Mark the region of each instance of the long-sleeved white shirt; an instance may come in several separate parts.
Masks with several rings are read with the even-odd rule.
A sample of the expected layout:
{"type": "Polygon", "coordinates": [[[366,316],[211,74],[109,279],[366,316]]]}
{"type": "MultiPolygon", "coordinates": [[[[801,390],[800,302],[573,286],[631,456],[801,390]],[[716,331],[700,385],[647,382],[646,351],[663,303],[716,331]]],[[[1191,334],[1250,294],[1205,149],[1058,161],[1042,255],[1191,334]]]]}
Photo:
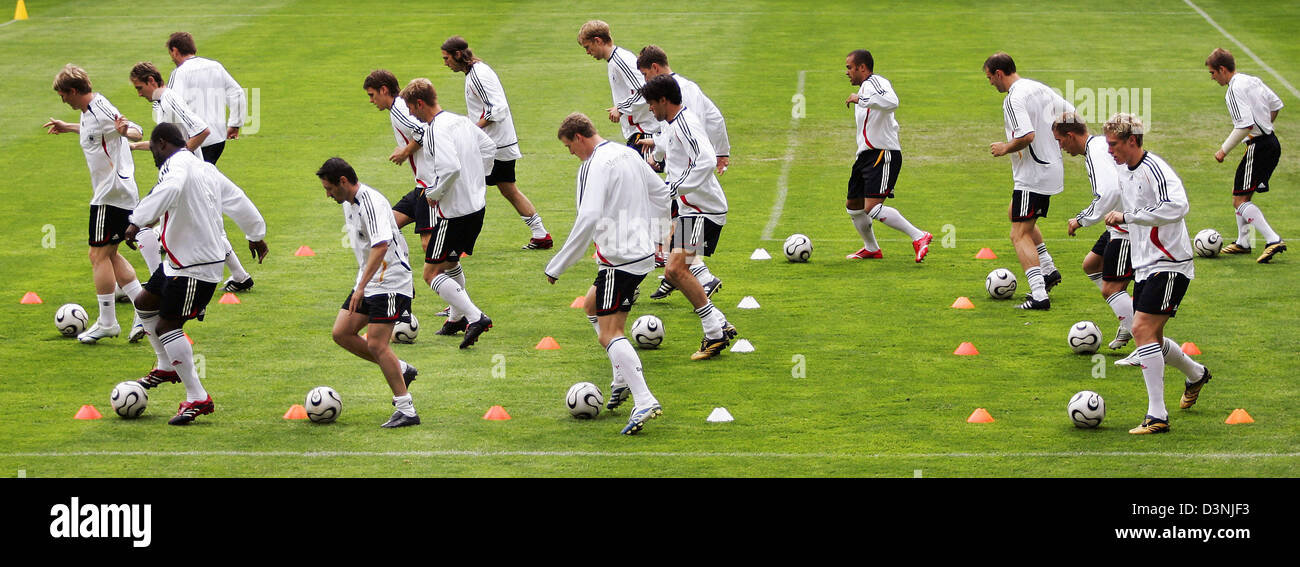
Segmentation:
{"type": "Polygon", "coordinates": [[[858,154],[868,150],[881,150],[902,151],[899,133],[899,125],[894,114],[899,105],[899,99],[890,82],[880,75],[873,74],[862,83],[858,92],[859,98],[854,110],[855,116],[857,150],[858,154]]]}
{"type": "Polygon", "coordinates": [[[211,283],[218,283],[223,275],[225,255],[231,249],[224,232],[221,201],[214,180],[204,167],[205,163],[190,152],[182,149],[168,158],[159,169],[159,181],[147,196],[141,200],[130,217],[130,223],[143,228],[160,221],[159,238],[165,256],[164,273],[168,276],[184,276],[211,283]]]}
{"type": "Polygon", "coordinates": [[[1280,98],[1257,77],[1237,72],[1228,83],[1225,99],[1234,128],[1253,128],[1248,136],[1252,137],[1271,134],[1274,130],[1271,118],[1271,112],[1280,110],[1284,105],[1280,98]]]}
{"type": "MultiPolygon", "coordinates": [[[[411,114],[405,100],[400,97],[394,97],[394,101],[390,107],[390,121],[396,142],[399,147],[406,147],[411,140],[422,141],[425,135],[425,124],[421,122],[411,114]]],[[[416,151],[408,158],[408,164],[412,171],[415,187],[428,188],[434,184],[432,155],[423,151],[416,151]]]]}
{"type": "Polygon", "coordinates": [[[1130,250],[1136,281],[1143,281],[1152,274],[1159,272],[1176,272],[1184,275],[1190,279],[1194,277],[1193,250],[1184,219],[1189,210],[1189,202],[1181,180],[1170,166],[1160,157],[1150,152],[1146,152],[1137,167],[1130,169],[1125,163],[1117,166],[1123,210],[1128,227],[1131,245],[1130,250]]]}
{"type": "Polygon", "coordinates": [[[475,121],[485,119],[489,122],[483,129],[496,145],[495,159],[503,161],[512,161],[522,157],[516,132],[504,88],[498,76],[486,63],[480,61],[473,64],[466,76],[465,85],[465,97],[468,117],[475,121]]]}
{"type": "Polygon", "coordinates": [[[698,84],[676,73],[672,73],[681,90],[683,106],[690,107],[695,114],[700,118],[717,155],[722,156],[730,156],[730,144],[725,119],[720,110],[712,100],[704,94],[698,84]]]}
{"type": "Polygon", "coordinates": [[[246,96],[242,88],[219,62],[196,56],[185,60],[172,72],[168,80],[168,87],[177,91],[191,108],[195,110],[212,131],[201,146],[209,146],[226,141],[227,127],[242,127],[246,116],[246,96]]]}
{"type": "Polygon", "coordinates": [[[641,89],[644,85],[644,78],[637,69],[636,57],[629,50],[614,46],[607,62],[607,72],[614,106],[623,114],[620,124],[625,140],[638,132],[651,136],[661,128],[641,93],[641,89]]]}
{"type": "MultiPolygon", "coordinates": [[[[106,205],[128,210],[133,209],[139,201],[138,190],[134,177],[134,163],[128,141],[115,129],[115,120],[121,113],[101,94],[95,92],[87,109],[81,113],[79,121],[79,143],[83,151],[90,173],[93,193],[89,205],[106,205]]],[[[144,132],[138,125],[131,123],[129,127],[144,132]]]]}
{"type": "Polygon", "coordinates": [[[260,212],[248,197],[244,190],[219,171],[215,165],[204,162],[201,167],[205,172],[212,179],[220,207],[220,212],[234,221],[244,233],[247,240],[251,242],[257,242],[265,239],[267,230],[265,221],[260,212]]]}
{"type": "Polygon", "coordinates": [[[663,123],[666,129],[655,139],[664,142],[655,144],[654,158],[665,160],[665,178],[677,202],[679,216],[702,216],[719,225],[725,225],[728,205],[725,195],[715,173],[716,154],[705,132],[705,128],[691,108],[682,107],[675,117],[663,123]]]}
{"type": "Polygon", "coordinates": [[[358,189],[352,200],[342,203],[344,219],[359,268],[354,283],[354,289],[364,284],[364,296],[371,296],[392,293],[413,297],[412,272],[406,240],[401,234],[391,210],[390,204],[382,194],[365,184],[358,184],[358,189]],[[388,244],[381,266],[368,281],[362,281],[372,247],[388,244]]]}
{"type": "Polygon", "coordinates": [[[491,171],[496,153],[496,145],[491,138],[466,117],[444,110],[434,116],[432,123],[426,126],[422,150],[432,157],[433,185],[425,189],[426,198],[430,201],[434,214],[440,218],[456,218],[476,212],[485,207],[486,174],[491,171]]]}
{"type": "MultiPolygon", "coordinates": [[[[1108,152],[1108,146],[1105,136],[1095,135],[1089,137],[1085,145],[1085,163],[1094,198],[1089,206],[1076,215],[1076,220],[1084,227],[1091,226],[1102,221],[1107,213],[1117,210],[1122,212],[1118,172],[1114,159],[1108,152]]],[[[1112,239],[1128,239],[1127,227],[1108,227],[1112,239]]]]}
{"type": "Polygon", "coordinates": [[[1074,112],[1074,107],[1045,85],[1033,80],[1021,78],[1011,85],[1004,100],[1004,124],[1007,141],[1012,141],[1034,132],[1034,138],[1027,147],[1011,155],[1014,189],[1047,195],[1054,195],[1063,191],[1064,179],[1062,159],[1059,146],[1051,132],[1051,125],[1063,112],[1074,112]]]}

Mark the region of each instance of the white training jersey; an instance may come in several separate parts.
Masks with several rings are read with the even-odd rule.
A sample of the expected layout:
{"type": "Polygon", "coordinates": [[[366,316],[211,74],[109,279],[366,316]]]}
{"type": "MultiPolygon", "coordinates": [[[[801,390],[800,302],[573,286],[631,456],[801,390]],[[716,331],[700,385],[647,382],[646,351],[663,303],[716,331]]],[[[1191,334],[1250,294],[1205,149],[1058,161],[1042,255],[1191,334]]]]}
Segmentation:
{"type": "Polygon", "coordinates": [[[613,268],[640,275],[649,273],[654,267],[657,220],[666,216],[670,201],[669,190],[663,180],[655,174],[638,152],[622,144],[605,141],[596,147],[591,156],[580,165],[576,182],[577,215],[573,228],[563,246],[545,268],[545,275],[557,278],[584,257],[589,242],[595,242],[598,265],[603,268],[613,268]]]}
{"type": "Polygon", "coordinates": [[[665,130],[656,138],[664,143],[655,145],[654,157],[665,161],[665,178],[676,201],[679,216],[702,216],[719,225],[725,225],[728,205],[725,195],[715,173],[716,155],[702,124],[689,107],[682,107],[675,117],[665,122],[665,130]]]}
{"type": "Polygon", "coordinates": [[[1026,147],[1011,156],[1015,189],[1046,195],[1054,195],[1063,191],[1063,165],[1059,146],[1051,132],[1051,127],[1055,119],[1065,112],[1074,112],[1074,107],[1044,84],[1023,78],[1012,83],[1004,100],[1004,124],[1008,142],[1034,132],[1034,140],[1026,147]]]}
{"type": "Polygon", "coordinates": [[[633,134],[640,133],[651,135],[659,131],[660,126],[641,93],[641,89],[644,85],[644,78],[637,69],[636,57],[629,50],[614,46],[607,62],[607,71],[614,105],[623,115],[620,124],[624,138],[631,138],[633,134]]]}
{"type": "MultiPolygon", "coordinates": [[[[400,97],[395,97],[390,108],[390,121],[397,146],[405,148],[411,140],[422,141],[425,135],[426,124],[421,122],[411,114],[405,100],[400,97]]],[[[426,188],[431,187],[434,182],[432,156],[423,151],[415,151],[407,160],[413,174],[415,187],[426,188]]]]}
{"type": "Polygon", "coordinates": [[[854,111],[855,115],[857,150],[858,154],[868,150],[881,150],[902,151],[899,133],[899,125],[894,114],[899,104],[899,99],[890,82],[880,75],[873,74],[862,83],[858,92],[859,98],[854,111]]]}
{"type": "MultiPolygon", "coordinates": [[[[179,127],[187,140],[199,134],[205,130],[209,130],[209,137],[213,136],[213,131],[206,124],[173,89],[164,88],[157,92],[159,99],[152,102],[152,115],[156,124],[171,123],[179,127]]],[[[206,145],[207,137],[204,142],[194,153],[202,159],[202,146],[206,145]]]]}
{"type": "Polygon", "coordinates": [[[1280,110],[1284,105],[1280,98],[1257,77],[1237,72],[1228,83],[1225,99],[1233,124],[1234,128],[1254,128],[1247,136],[1251,137],[1272,134],[1274,129],[1270,113],[1280,110]]]}
{"type": "Polygon", "coordinates": [[[215,165],[205,162],[200,166],[212,180],[214,184],[215,193],[220,207],[220,212],[234,221],[244,233],[247,240],[253,242],[264,240],[267,232],[265,221],[260,212],[248,197],[244,190],[219,171],[215,165]]]}
{"type": "Polygon", "coordinates": [[[1184,219],[1189,210],[1189,202],[1181,180],[1170,166],[1158,156],[1146,151],[1137,168],[1130,169],[1125,163],[1117,166],[1122,204],[1129,231],[1131,256],[1136,281],[1143,281],[1152,274],[1160,272],[1175,272],[1194,279],[1193,250],[1184,219]]]}
{"type": "MultiPolygon", "coordinates": [[[[115,129],[115,120],[121,113],[101,94],[95,93],[86,110],[81,113],[79,124],[79,139],[90,173],[93,192],[89,205],[106,205],[128,210],[133,209],[139,201],[138,190],[134,177],[134,163],[128,141],[115,129]]],[[[138,125],[131,123],[130,127],[144,132],[138,125]]]]}
{"type": "MultiPolygon", "coordinates": [[[[1119,186],[1119,175],[1114,158],[1109,154],[1107,139],[1101,135],[1094,135],[1089,137],[1085,145],[1085,163],[1094,198],[1089,206],[1076,215],[1076,220],[1084,227],[1095,225],[1103,220],[1106,214],[1112,211],[1123,211],[1119,186]]],[[[1112,239],[1128,239],[1127,225],[1118,227],[1107,227],[1112,239]]]]}
{"type": "Polygon", "coordinates": [[[522,155],[505,92],[498,76],[486,63],[479,61],[473,64],[466,76],[465,87],[465,97],[468,117],[475,122],[486,119],[488,123],[483,129],[496,145],[495,160],[510,161],[520,159],[522,155]]]}
{"type": "Polygon", "coordinates": [[[681,90],[683,106],[690,107],[701,120],[708,137],[713,146],[717,156],[730,156],[729,138],[724,117],[721,112],[711,99],[705,95],[696,83],[676,73],[672,73],[681,90]]]}
{"type": "Polygon", "coordinates": [[[359,268],[354,285],[354,289],[364,284],[363,295],[367,297],[377,295],[393,293],[413,297],[412,273],[406,240],[401,234],[391,211],[391,205],[380,192],[364,184],[358,184],[356,193],[352,199],[342,204],[345,222],[359,268]],[[387,251],[380,267],[367,282],[362,281],[372,247],[388,243],[387,251]]]}
{"type": "Polygon", "coordinates": [[[201,145],[208,146],[226,141],[226,128],[243,126],[247,104],[244,91],[219,62],[195,56],[185,60],[173,70],[168,80],[167,87],[176,91],[210,128],[211,132],[201,145]]]}
{"type": "Polygon", "coordinates": [[[444,110],[434,116],[432,123],[426,126],[422,152],[426,152],[432,159],[433,184],[425,190],[426,197],[431,203],[432,209],[437,218],[456,218],[477,212],[485,207],[486,176],[492,169],[497,146],[485,133],[466,117],[444,110]]]}
{"type": "Polygon", "coordinates": [[[157,230],[165,259],[164,272],[167,276],[184,276],[210,283],[219,283],[223,275],[225,255],[231,248],[225,237],[221,204],[214,179],[204,167],[205,163],[191,152],[182,149],[171,156],[160,166],[158,183],[145,198],[141,200],[130,217],[130,223],[143,228],[161,221],[157,230]]]}

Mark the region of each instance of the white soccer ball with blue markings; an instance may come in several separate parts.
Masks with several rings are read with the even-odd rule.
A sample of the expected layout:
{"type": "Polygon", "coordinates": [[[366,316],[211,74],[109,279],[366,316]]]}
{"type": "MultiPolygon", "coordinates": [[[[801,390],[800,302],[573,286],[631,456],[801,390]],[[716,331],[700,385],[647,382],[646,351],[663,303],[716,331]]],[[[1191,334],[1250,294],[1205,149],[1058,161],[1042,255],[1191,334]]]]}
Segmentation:
{"type": "Polygon", "coordinates": [[[1077,428],[1095,428],[1101,424],[1105,416],[1105,404],[1103,398],[1096,392],[1084,390],[1077,393],[1071,398],[1067,407],[1068,415],[1077,428]]]}
{"type": "Polygon", "coordinates": [[[399,320],[394,326],[392,338],[393,342],[405,344],[411,344],[415,342],[419,332],[419,323],[417,318],[412,312],[409,317],[409,322],[399,320]]]}
{"type": "Polygon", "coordinates": [[[1219,254],[1223,245],[1223,238],[1215,229],[1204,229],[1197,233],[1193,240],[1193,248],[1198,256],[1207,257],[1213,257],[1219,254]]]}
{"type": "Polygon", "coordinates": [[[809,261],[812,251],[812,246],[810,238],[805,235],[796,233],[789,236],[785,241],[783,245],[783,251],[788,261],[801,263],[809,261]]]}
{"type": "Polygon", "coordinates": [[[989,273],[986,279],[986,289],[989,295],[995,299],[1009,299],[1013,297],[1017,286],[1017,278],[1013,273],[1004,268],[998,268],[989,273]]]}
{"type": "Polygon", "coordinates": [[[603,395],[598,387],[589,382],[579,382],[570,387],[566,395],[566,406],[570,414],[577,419],[592,419],[598,415],[604,403],[603,395]]]}
{"type": "Polygon", "coordinates": [[[634,321],[631,331],[632,341],[636,346],[642,349],[654,349],[661,345],[665,336],[664,326],[662,321],[657,317],[653,315],[643,315],[634,321]]]}
{"type": "Polygon", "coordinates": [[[1102,340],[1102,335],[1100,330],[1096,324],[1090,321],[1080,321],[1072,326],[1068,334],[1067,340],[1072,350],[1078,354],[1091,354],[1097,352],[1102,340]]]}
{"type": "Polygon", "coordinates": [[[110,402],[116,414],[127,419],[136,418],[144,412],[148,403],[148,395],[146,389],[136,381],[125,381],[118,384],[110,394],[110,402]]]}
{"type": "Polygon", "coordinates": [[[84,331],[88,322],[88,315],[85,309],[81,305],[73,303],[62,305],[56,312],[55,317],[56,328],[66,337],[75,337],[84,331]]]}
{"type": "Polygon", "coordinates": [[[330,423],[336,420],[341,413],[342,409],[341,398],[335,390],[327,386],[319,386],[308,392],[304,405],[308,418],[314,423],[330,423]]]}

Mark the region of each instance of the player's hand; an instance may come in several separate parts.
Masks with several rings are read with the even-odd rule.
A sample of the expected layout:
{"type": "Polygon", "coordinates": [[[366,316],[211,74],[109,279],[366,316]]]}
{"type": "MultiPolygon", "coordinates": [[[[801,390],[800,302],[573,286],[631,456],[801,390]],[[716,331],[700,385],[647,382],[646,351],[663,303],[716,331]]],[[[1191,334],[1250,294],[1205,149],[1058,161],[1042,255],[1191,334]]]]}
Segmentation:
{"type": "Polygon", "coordinates": [[[547,275],[547,279],[549,283],[553,285],[558,281],[557,278],[547,275]]]}
{"type": "Polygon", "coordinates": [[[1069,236],[1075,236],[1076,230],[1081,226],[1077,219],[1072,218],[1067,222],[1068,228],[1068,232],[1069,236]]]}
{"type": "Polygon", "coordinates": [[[607,110],[610,122],[618,123],[622,116],[620,111],[616,107],[612,107],[607,110]]]}
{"type": "Polygon", "coordinates": [[[1221,149],[1216,152],[1214,157],[1218,162],[1222,163],[1226,157],[1226,153],[1221,149]]]}
{"type": "Polygon", "coordinates": [[[1111,211],[1105,216],[1104,221],[1108,226],[1119,226],[1125,222],[1125,213],[1118,211],[1111,211]]]}
{"type": "Polygon", "coordinates": [[[648,138],[643,138],[635,142],[640,148],[643,154],[644,154],[655,147],[655,143],[653,139],[646,137],[648,138]]]}
{"type": "Polygon", "coordinates": [[[364,288],[358,288],[353,290],[349,301],[348,312],[358,312],[364,288]]]}
{"type": "Polygon", "coordinates": [[[239,138],[240,127],[228,127],[226,134],[226,138],[229,140],[234,140],[239,138]]]}
{"type": "Polygon", "coordinates": [[[995,142],[990,144],[990,152],[993,157],[999,157],[1004,155],[1007,153],[1006,150],[1008,143],[1000,142],[995,142]]]}
{"type": "Polygon", "coordinates": [[[263,239],[258,241],[249,241],[249,248],[252,253],[254,258],[257,259],[259,264],[261,264],[268,254],[269,250],[267,245],[263,239]]]}
{"type": "Polygon", "coordinates": [[[717,159],[715,168],[716,172],[719,176],[726,172],[729,165],[729,156],[718,156],[717,159]]]}
{"type": "Polygon", "coordinates": [[[136,237],[140,229],[141,228],[131,223],[124,232],[124,240],[128,247],[133,250],[137,249],[136,242],[136,237]]]}
{"type": "Polygon", "coordinates": [[[124,137],[126,136],[130,125],[130,122],[124,117],[119,115],[114,120],[114,127],[117,132],[124,137]]]}
{"type": "Polygon", "coordinates": [[[395,164],[400,165],[404,163],[409,156],[405,153],[404,148],[399,148],[390,156],[389,160],[395,164]]]}
{"type": "Polygon", "coordinates": [[[63,121],[55,119],[51,117],[49,121],[42,126],[47,129],[47,133],[52,134],[57,134],[71,132],[72,130],[69,124],[63,121]]]}
{"type": "Polygon", "coordinates": [[[845,103],[847,107],[854,105],[858,103],[860,99],[859,93],[853,93],[846,99],[845,103]]]}

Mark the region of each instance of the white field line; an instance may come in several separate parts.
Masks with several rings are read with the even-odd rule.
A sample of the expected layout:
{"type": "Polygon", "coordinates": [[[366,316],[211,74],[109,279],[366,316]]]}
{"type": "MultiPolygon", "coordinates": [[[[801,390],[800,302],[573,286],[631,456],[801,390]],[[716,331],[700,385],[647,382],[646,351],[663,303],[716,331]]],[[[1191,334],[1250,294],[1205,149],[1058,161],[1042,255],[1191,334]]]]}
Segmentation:
{"type": "Polygon", "coordinates": [[[1184,2],[1198,13],[1209,23],[1248,55],[1262,68],[1268,72],[1275,78],[1296,98],[1300,98],[1300,92],[1276,71],[1268,65],[1251,50],[1217,23],[1204,11],[1190,0],[1184,0],[1184,2]]]}
{"type": "Polygon", "coordinates": [[[1014,458],[1113,458],[1122,457],[1200,459],[1251,459],[1300,458],[1300,452],[1266,453],[1254,452],[1232,453],[1199,453],[1116,451],[1104,452],[988,452],[904,453],[792,453],[770,452],[620,452],[598,451],[498,451],[442,450],[436,451],[134,451],[17,452],[0,454],[0,458],[73,458],[96,457],[216,457],[274,458],[405,457],[460,457],[483,458],[510,457],[548,457],[555,458],[600,457],[731,458],[778,459],[900,459],[964,458],[985,459],[1014,458]]]}
{"type": "Polygon", "coordinates": [[[12,20],[2,23],[0,23],[0,27],[4,27],[17,21],[19,20],[12,20]]]}
{"type": "MultiPolygon", "coordinates": [[[[798,141],[798,126],[800,118],[792,114],[789,127],[789,133],[786,152],[782,159],[782,165],[777,184],[777,196],[772,208],[769,220],[762,233],[761,240],[767,241],[772,239],[772,235],[780,219],[788,191],[788,176],[795,157],[795,152],[798,141]]],[[[806,70],[799,70],[798,76],[796,97],[802,97],[804,91],[806,70]]]]}

